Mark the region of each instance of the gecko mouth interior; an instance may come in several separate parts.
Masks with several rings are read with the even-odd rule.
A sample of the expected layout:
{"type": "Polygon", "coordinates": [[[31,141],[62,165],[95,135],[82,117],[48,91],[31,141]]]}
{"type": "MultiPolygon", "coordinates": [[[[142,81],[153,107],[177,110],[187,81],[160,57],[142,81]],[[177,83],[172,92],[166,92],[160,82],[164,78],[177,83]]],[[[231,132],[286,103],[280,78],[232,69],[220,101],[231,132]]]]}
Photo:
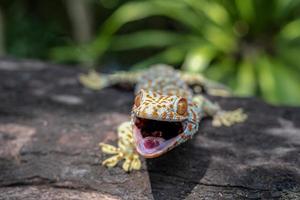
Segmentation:
{"type": "MultiPolygon", "coordinates": [[[[176,122],[162,121],[135,117],[134,123],[134,127],[135,137],[137,144],[137,150],[146,157],[151,154],[152,155],[156,152],[160,151],[168,147],[168,146],[174,138],[182,133],[184,129],[184,123],[180,121],[176,122]]],[[[155,157],[154,155],[150,157],[155,157]]]]}
{"type": "Polygon", "coordinates": [[[178,135],[183,132],[183,127],[182,122],[175,122],[161,121],[146,119],[140,118],[136,118],[135,123],[136,127],[141,130],[141,134],[143,138],[150,137],[160,137],[166,140],[170,139],[177,136],[178,135]]]}

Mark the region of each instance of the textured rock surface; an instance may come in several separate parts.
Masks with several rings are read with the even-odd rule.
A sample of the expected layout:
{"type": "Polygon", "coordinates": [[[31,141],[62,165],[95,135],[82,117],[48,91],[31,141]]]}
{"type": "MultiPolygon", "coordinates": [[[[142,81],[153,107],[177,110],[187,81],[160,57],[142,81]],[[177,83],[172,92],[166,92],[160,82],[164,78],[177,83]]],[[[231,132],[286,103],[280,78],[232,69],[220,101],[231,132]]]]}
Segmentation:
{"type": "Polygon", "coordinates": [[[106,156],[101,154],[97,145],[101,141],[116,144],[116,128],[118,124],[128,119],[133,96],[131,92],[114,88],[109,88],[95,93],[84,88],[77,82],[77,75],[81,72],[77,68],[57,66],[33,61],[0,60],[0,199],[300,199],[300,108],[282,107],[273,107],[254,99],[216,98],[224,108],[243,107],[249,115],[248,122],[229,128],[213,128],[209,119],[203,121],[198,134],[192,140],[161,157],[156,159],[143,160],[143,170],[128,174],[123,172],[120,167],[108,170],[99,164],[106,156]]]}

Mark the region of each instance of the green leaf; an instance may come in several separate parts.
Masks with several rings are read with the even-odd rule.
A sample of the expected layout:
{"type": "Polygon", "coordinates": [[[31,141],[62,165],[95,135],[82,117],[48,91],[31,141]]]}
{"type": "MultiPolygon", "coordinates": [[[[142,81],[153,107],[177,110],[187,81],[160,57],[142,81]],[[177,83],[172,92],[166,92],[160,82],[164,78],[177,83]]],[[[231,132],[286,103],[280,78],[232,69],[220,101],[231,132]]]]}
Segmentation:
{"type": "Polygon", "coordinates": [[[227,57],[222,58],[219,62],[215,63],[210,66],[204,71],[204,75],[214,80],[226,83],[226,84],[230,84],[231,87],[236,85],[234,81],[236,80],[231,77],[235,77],[235,62],[231,57],[225,56],[227,57]],[[230,81],[233,81],[231,84],[230,81]]]}
{"type": "Polygon", "coordinates": [[[221,51],[228,53],[231,52],[235,51],[235,50],[237,47],[237,41],[232,32],[228,32],[223,30],[223,29],[218,27],[214,25],[209,24],[203,28],[203,34],[204,38],[221,51]]]}
{"type": "Polygon", "coordinates": [[[251,22],[254,20],[255,16],[255,11],[253,3],[255,1],[251,0],[235,0],[235,3],[240,16],[242,17],[240,18],[250,23],[251,22]]]}
{"type": "Polygon", "coordinates": [[[201,30],[201,24],[199,16],[195,15],[187,6],[186,4],[181,1],[175,0],[166,0],[162,1],[158,0],[152,0],[150,1],[136,1],[127,3],[123,5],[118,9],[114,13],[104,24],[100,30],[99,34],[94,42],[90,46],[92,54],[91,56],[92,58],[101,57],[108,48],[111,42],[112,36],[120,27],[129,22],[143,19],[148,17],[157,15],[164,16],[171,18],[196,31],[201,30]]]}
{"type": "Polygon", "coordinates": [[[258,79],[259,87],[261,91],[262,95],[263,98],[269,102],[274,103],[278,103],[279,101],[277,95],[277,91],[276,82],[274,74],[272,67],[272,63],[271,63],[269,58],[265,55],[264,56],[263,56],[257,61],[258,79]]]}
{"type": "Polygon", "coordinates": [[[143,61],[138,63],[133,66],[132,67],[133,70],[138,69],[140,69],[148,67],[151,65],[159,63],[171,64],[174,65],[180,63],[184,58],[186,54],[186,50],[184,47],[180,46],[175,46],[177,47],[172,47],[165,50],[143,61]]]}
{"type": "Polygon", "coordinates": [[[254,64],[248,59],[244,59],[240,64],[238,68],[237,77],[237,86],[235,90],[236,94],[242,96],[248,96],[255,95],[256,90],[256,86],[255,69],[254,64]]]}
{"type": "Polygon", "coordinates": [[[278,51],[278,59],[281,59],[282,62],[287,63],[285,64],[291,68],[294,68],[298,70],[300,70],[300,64],[299,60],[300,50],[300,46],[294,46],[296,47],[290,46],[288,46],[284,48],[279,48],[278,51]]]}
{"type": "Polygon", "coordinates": [[[276,82],[277,93],[281,104],[300,106],[300,85],[299,72],[298,72],[294,70],[286,64],[282,63],[283,62],[277,60],[273,61],[274,71],[276,82]]]}
{"type": "Polygon", "coordinates": [[[203,72],[209,65],[209,64],[213,58],[214,58],[216,53],[217,53],[215,49],[209,46],[202,45],[200,44],[197,48],[193,48],[190,50],[188,52],[182,67],[184,68],[182,69],[189,72],[198,73],[203,72]]]}
{"type": "Polygon", "coordinates": [[[92,67],[93,63],[94,60],[90,58],[89,48],[83,45],[81,46],[71,45],[73,46],[65,46],[52,48],[49,52],[49,57],[55,61],[59,62],[74,61],[74,60],[79,62],[84,65],[82,66],[92,67]]]}
{"type": "Polygon", "coordinates": [[[279,34],[279,37],[281,37],[286,40],[293,40],[300,37],[300,19],[298,19],[293,21],[288,23],[288,24],[283,27],[279,34]]]}
{"type": "Polygon", "coordinates": [[[228,24],[229,22],[229,15],[225,7],[220,4],[217,2],[213,1],[193,0],[184,0],[186,3],[196,10],[197,13],[203,13],[208,19],[217,24],[220,26],[224,26],[228,24]]]}
{"type": "Polygon", "coordinates": [[[298,8],[299,8],[300,2],[300,0],[277,0],[276,2],[276,6],[275,15],[277,18],[282,20],[284,19],[288,19],[288,18],[293,12],[295,10],[298,8]]]}
{"type": "Polygon", "coordinates": [[[115,50],[127,50],[140,48],[147,47],[163,47],[171,45],[174,45],[184,41],[187,42],[188,38],[183,35],[182,35],[172,32],[156,30],[144,30],[146,31],[142,31],[123,35],[114,36],[112,44],[110,48],[110,49],[115,50]]]}

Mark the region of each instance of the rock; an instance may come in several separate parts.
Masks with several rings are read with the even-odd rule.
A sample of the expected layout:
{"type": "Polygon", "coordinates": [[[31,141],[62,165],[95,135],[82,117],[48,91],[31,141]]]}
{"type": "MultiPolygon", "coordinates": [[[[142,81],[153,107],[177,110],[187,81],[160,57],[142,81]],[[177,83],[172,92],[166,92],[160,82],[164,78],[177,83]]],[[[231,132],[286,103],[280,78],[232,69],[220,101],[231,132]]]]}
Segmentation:
{"type": "Polygon", "coordinates": [[[0,65],[0,199],[281,199],[300,199],[300,108],[272,106],[252,98],[212,98],[228,109],[243,107],[249,116],[248,122],[231,127],[213,128],[210,119],[206,119],[201,123],[199,132],[193,139],[159,158],[143,160],[143,170],[126,173],[119,167],[108,169],[100,165],[103,159],[108,157],[99,152],[98,142],[116,144],[116,127],[122,122],[128,120],[133,97],[132,92],[114,88],[109,88],[96,92],[85,89],[78,83],[77,78],[82,71],[76,67],[66,67],[29,60],[2,60],[0,65]]]}

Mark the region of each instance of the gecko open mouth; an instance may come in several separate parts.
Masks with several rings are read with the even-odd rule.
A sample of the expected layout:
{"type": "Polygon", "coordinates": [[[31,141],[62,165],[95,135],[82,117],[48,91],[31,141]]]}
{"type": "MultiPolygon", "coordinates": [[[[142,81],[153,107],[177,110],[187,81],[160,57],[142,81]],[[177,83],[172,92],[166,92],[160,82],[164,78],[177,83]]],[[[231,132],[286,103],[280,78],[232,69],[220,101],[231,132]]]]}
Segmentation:
{"type": "Polygon", "coordinates": [[[133,133],[134,131],[134,137],[137,147],[137,151],[142,155],[147,158],[151,158],[159,156],[162,153],[167,150],[168,147],[175,141],[176,137],[183,133],[185,123],[180,121],[168,122],[170,121],[162,121],[135,117],[134,120],[133,133]]]}

